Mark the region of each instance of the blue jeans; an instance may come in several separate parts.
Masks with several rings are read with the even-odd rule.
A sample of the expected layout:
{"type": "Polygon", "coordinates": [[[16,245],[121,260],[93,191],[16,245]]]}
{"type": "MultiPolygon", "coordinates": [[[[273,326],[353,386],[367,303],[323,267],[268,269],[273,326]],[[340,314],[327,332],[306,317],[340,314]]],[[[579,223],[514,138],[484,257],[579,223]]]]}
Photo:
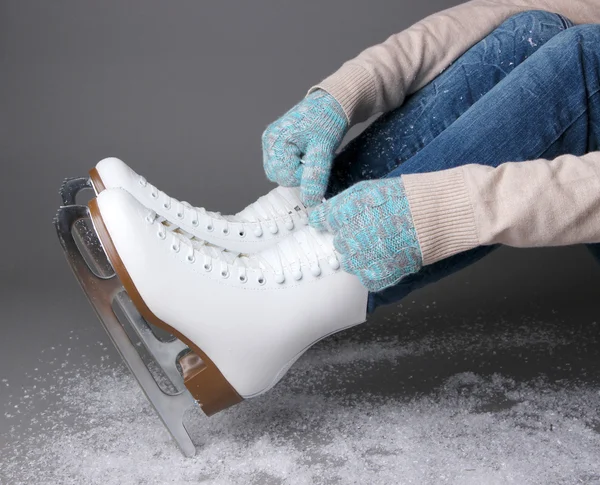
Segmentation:
{"type": "MultiPolygon", "coordinates": [[[[599,149],[600,139],[600,25],[573,26],[572,22],[560,15],[541,11],[530,11],[514,16],[469,50],[433,81],[409,97],[401,107],[380,117],[364,132],[348,144],[335,160],[327,196],[331,196],[361,180],[400,176],[404,174],[437,171],[471,163],[495,166],[505,162],[530,160],[540,158],[552,159],[563,154],[581,155],[599,149]]],[[[419,272],[409,275],[392,287],[369,295],[368,311],[372,312],[380,305],[398,301],[414,290],[436,281],[477,261],[499,246],[479,246],[423,268],[419,272]]],[[[594,254],[600,258],[600,245],[589,245],[594,254]]]]}

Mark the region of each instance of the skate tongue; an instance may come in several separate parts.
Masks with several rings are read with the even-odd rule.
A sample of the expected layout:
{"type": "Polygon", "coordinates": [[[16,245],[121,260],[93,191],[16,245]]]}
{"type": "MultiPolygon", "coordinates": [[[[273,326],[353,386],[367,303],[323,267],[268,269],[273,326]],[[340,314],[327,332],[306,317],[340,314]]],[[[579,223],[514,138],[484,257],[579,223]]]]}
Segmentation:
{"type": "Polygon", "coordinates": [[[304,211],[305,208],[299,197],[299,188],[295,187],[291,188],[278,186],[274,189],[230,218],[238,222],[256,222],[274,219],[291,213],[304,211]]]}

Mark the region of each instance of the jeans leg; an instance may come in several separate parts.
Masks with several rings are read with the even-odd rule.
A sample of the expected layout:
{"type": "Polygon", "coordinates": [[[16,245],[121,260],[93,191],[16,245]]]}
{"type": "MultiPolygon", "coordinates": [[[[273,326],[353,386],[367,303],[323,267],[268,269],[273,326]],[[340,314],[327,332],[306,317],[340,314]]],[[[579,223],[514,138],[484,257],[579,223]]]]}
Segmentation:
{"type": "Polygon", "coordinates": [[[361,180],[381,178],[399,165],[412,157],[447,128],[478,100],[553,37],[574,24],[558,14],[541,11],[528,11],[511,17],[481,41],[472,47],[434,80],[417,92],[409,96],[401,107],[380,117],[367,130],[350,142],[336,158],[331,174],[327,197],[334,195],[361,180]]]}
{"type": "MultiPolygon", "coordinates": [[[[600,33],[600,25],[579,25],[558,34],[493,88],[437,137],[414,156],[389,173],[387,177],[397,177],[403,174],[436,171],[471,163],[496,166],[509,161],[522,161],[540,158],[552,159],[563,154],[582,155],[591,151],[597,151],[600,144],[600,33]]],[[[414,289],[450,274],[484,255],[496,246],[473,249],[429,266],[396,285],[377,294],[370,294],[369,311],[373,311],[379,304],[397,301],[414,289]]],[[[596,244],[591,251],[599,251],[596,244]]]]}

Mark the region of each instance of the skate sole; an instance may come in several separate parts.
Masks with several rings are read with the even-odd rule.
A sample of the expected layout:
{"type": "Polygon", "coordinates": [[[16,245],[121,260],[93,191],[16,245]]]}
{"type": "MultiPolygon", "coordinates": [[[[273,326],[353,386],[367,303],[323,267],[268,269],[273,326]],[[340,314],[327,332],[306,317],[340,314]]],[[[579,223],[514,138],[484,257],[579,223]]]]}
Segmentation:
{"type": "Polygon", "coordinates": [[[143,300],[124,265],[116,249],[102,218],[96,199],[92,199],[89,203],[89,210],[94,227],[111,264],[128,295],[139,312],[147,321],[177,337],[192,350],[179,359],[185,385],[206,415],[210,416],[242,401],[243,399],[225,378],[214,363],[210,359],[197,345],[175,329],[155,316],[143,300]]]}

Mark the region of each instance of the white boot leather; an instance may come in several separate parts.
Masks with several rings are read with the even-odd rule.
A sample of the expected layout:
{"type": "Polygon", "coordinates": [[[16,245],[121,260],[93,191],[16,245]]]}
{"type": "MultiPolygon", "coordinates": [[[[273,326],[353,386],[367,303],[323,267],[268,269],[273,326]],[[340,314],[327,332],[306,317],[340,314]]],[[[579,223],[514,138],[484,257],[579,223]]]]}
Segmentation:
{"type": "Polygon", "coordinates": [[[172,224],[181,228],[193,236],[234,252],[250,254],[260,251],[279,241],[298,228],[308,225],[307,209],[300,200],[298,188],[277,187],[234,216],[224,216],[217,212],[211,212],[199,207],[194,207],[189,203],[175,199],[162,192],[118,158],[107,158],[100,161],[91,174],[92,184],[97,195],[102,189],[122,188],[130,193],[145,206],[153,210],[172,224]]]}
{"type": "Polygon", "coordinates": [[[320,339],[343,329],[363,322],[366,318],[367,291],[356,277],[341,270],[329,233],[318,232],[309,226],[298,230],[270,248],[255,255],[238,257],[209,246],[196,244],[194,249],[190,240],[167,227],[156,214],[123,189],[108,189],[97,195],[96,204],[112,244],[143,301],[154,315],[182,334],[204,351],[239,395],[246,398],[256,396],[274,386],[299,356],[320,339]]]}

